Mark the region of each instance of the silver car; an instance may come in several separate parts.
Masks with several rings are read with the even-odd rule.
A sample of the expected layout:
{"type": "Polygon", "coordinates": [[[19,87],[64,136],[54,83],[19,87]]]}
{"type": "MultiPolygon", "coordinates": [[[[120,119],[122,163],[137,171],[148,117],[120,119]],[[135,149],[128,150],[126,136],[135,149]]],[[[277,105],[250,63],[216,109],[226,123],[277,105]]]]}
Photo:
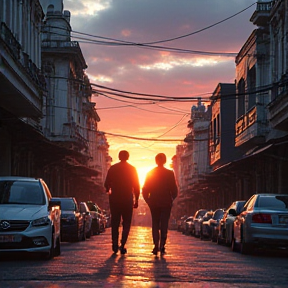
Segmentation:
{"type": "Polygon", "coordinates": [[[227,246],[231,246],[233,234],[234,234],[233,227],[236,216],[240,213],[246,201],[244,200],[237,200],[239,201],[234,201],[225,212],[223,217],[220,221],[218,227],[218,233],[216,241],[218,245],[219,244],[225,243],[227,246]]]}
{"type": "Polygon", "coordinates": [[[234,236],[232,240],[232,250],[234,251],[239,249],[242,254],[248,254],[253,252],[254,248],[277,248],[288,249],[288,194],[254,194],[245,204],[240,214],[236,218],[234,222],[234,236]]]}
{"type": "Polygon", "coordinates": [[[60,203],[52,198],[50,190],[42,178],[17,177],[13,176],[9,177],[0,177],[0,252],[33,252],[41,253],[45,258],[50,259],[61,254],[60,241],[60,220],[61,216],[60,203]]]}

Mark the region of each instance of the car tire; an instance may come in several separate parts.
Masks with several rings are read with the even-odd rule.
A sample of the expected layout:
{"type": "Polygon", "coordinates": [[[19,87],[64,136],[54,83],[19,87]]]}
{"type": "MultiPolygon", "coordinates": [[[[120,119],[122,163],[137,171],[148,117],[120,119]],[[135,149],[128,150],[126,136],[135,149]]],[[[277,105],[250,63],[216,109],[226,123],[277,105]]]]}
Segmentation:
{"type": "Polygon", "coordinates": [[[236,242],[234,237],[232,237],[231,250],[234,252],[238,252],[239,250],[239,244],[237,243],[236,242]]]}
{"type": "Polygon", "coordinates": [[[52,233],[51,242],[51,246],[49,252],[43,253],[43,257],[45,260],[49,260],[53,259],[55,255],[54,240],[54,232],[52,233]]]}
{"type": "Polygon", "coordinates": [[[86,241],[86,237],[85,228],[84,226],[82,233],[81,232],[82,238],[81,236],[81,241],[86,241]]]}
{"type": "Polygon", "coordinates": [[[58,236],[57,241],[57,242],[55,250],[55,256],[60,256],[61,254],[61,248],[60,239],[58,236]]]}
{"type": "Polygon", "coordinates": [[[220,238],[218,234],[216,238],[216,243],[219,245],[221,245],[223,242],[221,238],[220,238]]]}
{"type": "Polygon", "coordinates": [[[86,237],[86,238],[90,239],[89,238],[93,235],[91,227],[90,230],[87,232],[86,237]]]}
{"type": "Polygon", "coordinates": [[[201,241],[202,239],[203,241],[204,237],[202,231],[200,231],[200,237],[199,235],[201,241]]]}

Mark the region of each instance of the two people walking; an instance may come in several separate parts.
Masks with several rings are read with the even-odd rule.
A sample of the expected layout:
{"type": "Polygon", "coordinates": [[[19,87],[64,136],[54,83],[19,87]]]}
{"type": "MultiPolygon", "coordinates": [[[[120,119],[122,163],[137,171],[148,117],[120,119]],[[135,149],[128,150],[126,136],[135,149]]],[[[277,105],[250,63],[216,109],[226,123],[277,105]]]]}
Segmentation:
{"type": "MultiPolygon", "coordinates": [[[[104,185],[109,196],[109,202],[111,215],[112,249],[115,254],[119,249],[122,255],[128,253],[125,245],[127,241],[131,225],[133,209],[138,207],[138,201],[140,193],[140,187],[139,180],[136,168],[127,162],[129,155],[128,151],[122,150],[118,156],[120,162],[112,165],[108,171],[104,185]],[[119,247],[119,229],[121,217],[123,228],[119,247]]],[[[142,192],[143,197],[150,209],[152,218],[152,234],[154,246],[152,253],[156,256],[158,252],[165,255],[165,246],[167,238],[168,226],[173,200],[177,197],[178,191],[173,170],[165,169],[166,157],[165,153],[158,153],[155,158],[157,166],[149,172],[146,177],[142,192]]]]}

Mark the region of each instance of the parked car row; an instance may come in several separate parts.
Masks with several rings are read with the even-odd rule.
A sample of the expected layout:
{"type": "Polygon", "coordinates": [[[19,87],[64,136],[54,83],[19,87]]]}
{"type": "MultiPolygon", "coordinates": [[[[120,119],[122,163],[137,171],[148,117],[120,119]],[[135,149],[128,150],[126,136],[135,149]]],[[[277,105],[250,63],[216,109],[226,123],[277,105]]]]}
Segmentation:
{"type": "Polygon", "coordinates": [[[187,217],[182,217],[178,223],[178,230],[187,235],[191,235],[201,239],[201,240],[208,239],[219,244],[224,244],[231,247],[232,251],[238,251],[244,254],[251,254],[256,249],[285,249],[288,253],[288,194],[255,194],[247,201],[241,200],[235,201],[226,209],[219,208],[214,211],[203,209],[198,210],[193,216],[187,217]]]}
{"type": "Polygon", "coordinates": [[[87,240],[85,239],[105,231],[107,219],[108,218],[96,203],[88,202],[82,202],[78,204],[74,197],[52,197],[50,190],[44,180],[39,178],[19,177],[0,177],[0,252],[35,252],[39,253],[48,259],[60,255],[61,251],[60,242],[73,242],[87,240]],[[89,206],[97,207],[97,215],[89,209],[89,206]],[[96,229],[93,224],[94,219],[97,222],[96,229]]]}
{"type": "Polygon", "coordinates": [[[88,201],[87,204],[89,209],[92,216],[92,233],[95,235],[97,235],[105,231],[105,228],[106,230],[108,220],[106,219],[108,218],[105,213],[105,211],[100,208],[97,204],[90,201],[88,201]]]}

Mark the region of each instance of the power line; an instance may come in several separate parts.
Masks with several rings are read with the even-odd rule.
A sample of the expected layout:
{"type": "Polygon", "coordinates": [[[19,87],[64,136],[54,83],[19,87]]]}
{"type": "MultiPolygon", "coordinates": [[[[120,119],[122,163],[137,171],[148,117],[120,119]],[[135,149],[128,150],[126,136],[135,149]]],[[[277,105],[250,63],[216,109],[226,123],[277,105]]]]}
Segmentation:
{"type": "Polygon", "coordinates": [[[254,3],[252,4],[246,8],[220,21],[208,26],[191,33],[186,34],[181,36],[176,37],[164,40],[161,40],[152,42],[142,43],[144,45],[148,45],[161,43],[168,42],[184,38],[194,35],[209,29],[222,23],[242,13],[250,8],[256,4],[257,3],[254,3]]]}
{"type": "Polygon", "coordinates": [[[166,139],[150,138],[146,138],[130,136],[118,134],[105,132],[103,131],[98,131],[107,135],[118,137],[126,138],[136,140],[152,141],[169,142],[178,142],[182,141],[183,143],[183,139],[166,139]]]}
{"type": "MultiPolygon", "coordinates": [[[[238,53],[236,52],[218,52],[212,51],[194,50],[179,48],[171,47],[159,46],[136,43],[130,42],[125,44],[116,42],[106,42],[83,38],[78,36],[75,36],[71,35],[72,38],[77,39],[77,42],[81,43],[90,44],[103,45],[110,46],[135,47],[147,49],[166,51],[178,53],[197,54],[209,56],[215,56],[232,57],[236,57],[238,53]]],[[[49,31],[50,34],[52,34],[60,36],[66,36],[65,34],[61,34],[54,31],[49,31]]],[[[66,30],[65,28],[61,28],[54,26],[48,26],[51,28],[56,28],[61,30],[66,30]]],[[[89,35],[92,37],[99,37],[97,36],[89,35]]],[[[121,40],[116,40],[119,41],[121,40]]]]}

